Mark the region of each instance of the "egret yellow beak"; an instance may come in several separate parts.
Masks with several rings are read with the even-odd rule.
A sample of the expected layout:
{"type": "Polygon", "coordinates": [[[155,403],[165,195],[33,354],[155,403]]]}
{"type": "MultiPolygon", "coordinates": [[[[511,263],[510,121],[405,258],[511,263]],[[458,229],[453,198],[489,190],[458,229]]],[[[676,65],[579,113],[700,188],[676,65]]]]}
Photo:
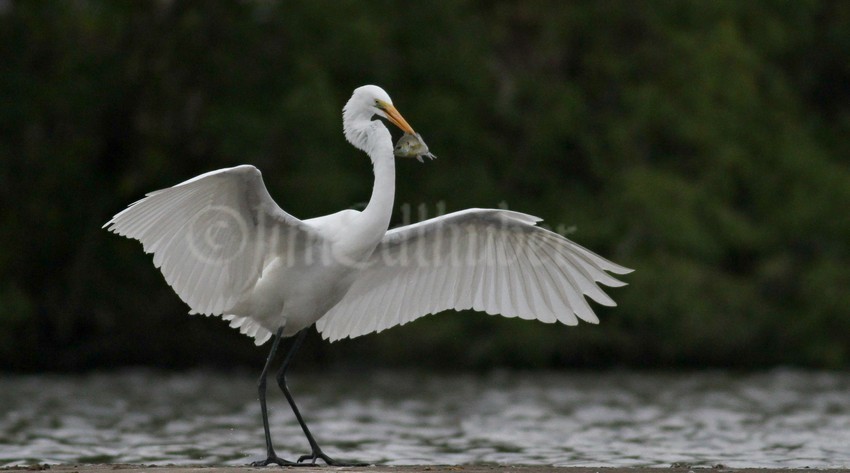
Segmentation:
{"type": "Polygon", "coordinates": [[[402,130],[407,133],[411,134],[415,134],[415,132],[412,128],[398,111],[392,104],[378,100],[379,105],[386,114],[388,119],[394,124],[402,130]]]}

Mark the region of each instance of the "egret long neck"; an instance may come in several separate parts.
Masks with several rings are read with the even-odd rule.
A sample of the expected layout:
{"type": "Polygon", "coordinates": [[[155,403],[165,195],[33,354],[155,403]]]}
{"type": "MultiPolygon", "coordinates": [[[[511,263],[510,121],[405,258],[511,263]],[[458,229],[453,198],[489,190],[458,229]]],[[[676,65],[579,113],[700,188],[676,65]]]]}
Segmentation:
{"type": "Polygon", "coordinates": [[[344,133],[348,141],[357,148],[365,152],[371,158],[375,178],[371,198],[365,209],[358,216],[357,223],[351,230],[353,234],[350,242],[356,242],[352,251],[372,251],[388,229],[393,207],[395,186],[395,159],[393,155],[392,137],[388,129],[378,120],[371,121],[371,112],[365,112],[362,108],[349,102],[344,109],[344,133]]]}
{"type": "Polygon", "coordinates": [[[391,148],[377,150],[372,154],[374,175],[374,184],[372,194],[368,204],[361,214],[364,227],[377,238],[376,244],[388,229],[393,210],[395,186],[395,162],[391,148]]]}

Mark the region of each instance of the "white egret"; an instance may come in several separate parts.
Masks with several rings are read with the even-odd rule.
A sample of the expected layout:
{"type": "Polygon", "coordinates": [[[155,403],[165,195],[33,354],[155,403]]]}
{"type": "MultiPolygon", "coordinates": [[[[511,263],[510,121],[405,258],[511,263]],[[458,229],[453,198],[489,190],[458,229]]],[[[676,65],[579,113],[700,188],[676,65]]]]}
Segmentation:
{"type": "Polygon", "coordinates": [[[616,304],[596,284],[618,287],[624,284],[607,273],[626,274],[632,270],[611,262],[553,232],[536,226],[537,217],[507,210],[473,209],[452,213],[388,231],[393,207],[395,184],[395,161],[390,131],[374,116],[383,117],[410,135],[415,133],[380,87],[369,85],[357,88],[343,109],[343,132],[348,141],[371,158],[375,179],[371,198],[363,211],[349,210],[302,221],[282,210],[269,195],[258,169],[248,165],[212,171],[166,189],[153,192],[113,217],[104,227],[120,235],[139,240],[176,293],[195,313],[220,316],[260,345],[272,338],[272,346],[259,380],[259,394],[268,457],[254,465],[293,465],[275,454],[270,437],[266,404],[266,377],[280,340],[299,333],[275,377],[311,446],[311,452],[296,461],[321,459],[330,465],[341,464],[324,454],[308,429],[286,385],[286,369],[311,325],[330,341],[377,332],[439,311],[471,309],[493,314],[574,325],[581,319],[593,323],[599,322],[584,296],[609,307],[616,304]]]}

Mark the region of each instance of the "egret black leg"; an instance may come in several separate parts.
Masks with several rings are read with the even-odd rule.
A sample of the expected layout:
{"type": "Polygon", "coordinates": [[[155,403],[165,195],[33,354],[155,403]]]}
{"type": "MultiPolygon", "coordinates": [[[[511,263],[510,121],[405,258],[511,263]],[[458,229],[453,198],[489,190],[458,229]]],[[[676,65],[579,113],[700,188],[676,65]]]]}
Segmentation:
{"type": "Polygon", "coordinates": [[[277,464],[283,466],[297,465],[295,463],[285,460],[277,456],[273,448],[271,439],[266,400],[266,381],[268,370],[275,355],[282,336],[283,327],[280,327],[274,336],[272,346],[258,382],[258,391],[264,429],[267,452],[267,458],[264,460],[252,462],[250,466],[266,466],[270,464],[277,464]]]}
{"type": "Polygon", "coordinates": [[[300,464],[306,460],[310,460],[310,464],[315,464],[317,459],[322,459],[327,465],[334,466],[366,466],[369,464],[356,462],[346,462],[338,461],[324,454],[311,433],[298,409],[286,383],[286,372],[294,355],[300,347],[307,333],[307,329],[303,329],[297,336],[292,346],[286,356],[277,374],[276,381],[283,392],[311,447],[311,454],[301,456],[297,461],[300,464]]]}

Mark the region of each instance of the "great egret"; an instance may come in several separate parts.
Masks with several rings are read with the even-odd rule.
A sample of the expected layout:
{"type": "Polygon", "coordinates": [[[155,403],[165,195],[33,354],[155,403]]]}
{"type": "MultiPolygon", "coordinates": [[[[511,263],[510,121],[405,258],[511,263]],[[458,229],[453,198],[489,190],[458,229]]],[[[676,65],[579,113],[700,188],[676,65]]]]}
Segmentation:
{"type": "Polygon", "coordinates": [[[343,109],[343,127],[346,140],[371,158],[375,179],[371,198],[363,211],[348,210],[302,221],[282,210],[270,197],[257,168],[247,165],[212,171],[166,189],[153,192],[116,215],[103,226],[120,235],[139,240],[169,284],[194,313],[220,316],[260,345],[272,338],[272,346],[259,380],[258,388],[268,457],[253,465],[292,465],[319,458],[331,465],[343,464],[325,455],[308,429],[286,385],[286,370],[311,324],[329,341],[376,332],[440,311],[473,309],[491,314],[575,325],[579,319],[593,323],[599,322],[584,295],[603,305],[616,305],[596,284],[614,287],[625,285],[605,272],[625,274],[632,270],[611,262],[553,232],[536,226],[541,219],[514,211],[490,209],[468,209],[388,231],[393,205],[395,185],[395,162],[390,132],[376,116],[383,117],[410,135],[416,133],[393,105],[387,93],[374,84],[357,88],[343,109]],[[275,377],[312,448],[294,464],[277,456],[271,444],[266,405],[266,376],[281,339],[298,334],[275,377]]]}

